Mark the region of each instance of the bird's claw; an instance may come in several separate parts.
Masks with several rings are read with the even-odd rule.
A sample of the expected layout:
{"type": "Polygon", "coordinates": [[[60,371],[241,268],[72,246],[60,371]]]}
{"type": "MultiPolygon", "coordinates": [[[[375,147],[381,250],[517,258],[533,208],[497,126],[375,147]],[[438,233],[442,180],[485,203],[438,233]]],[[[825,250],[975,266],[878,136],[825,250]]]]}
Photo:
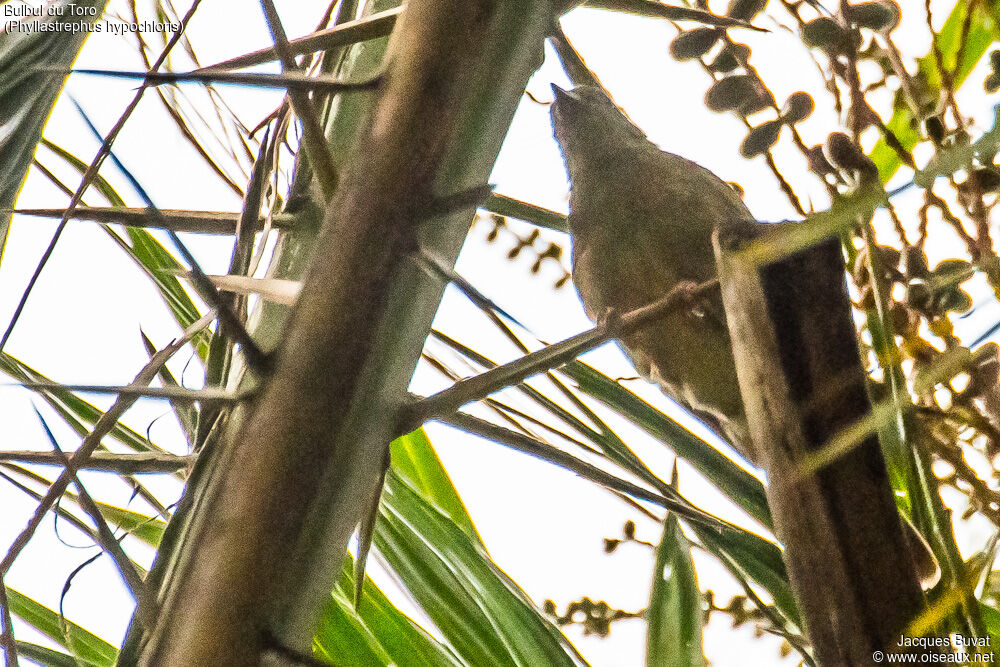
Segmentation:
{"type": "Polygon", "coordinates": [[[617,331],[620,325],[621,320],[621,316],[620,312],[613,308],[607,308],[599,318],[598,322],[598,326],[606,330],[613,332],[617,331]]]}
{"type": "Polygon", "coordinates": [[[700,319],[705,316],[703,301],[703,295],[699,293],[699,288],[698,283],[688,280],[682,280],[677,283],[675,287],[676,292],[686,314],[692,317],[700,319]]]}

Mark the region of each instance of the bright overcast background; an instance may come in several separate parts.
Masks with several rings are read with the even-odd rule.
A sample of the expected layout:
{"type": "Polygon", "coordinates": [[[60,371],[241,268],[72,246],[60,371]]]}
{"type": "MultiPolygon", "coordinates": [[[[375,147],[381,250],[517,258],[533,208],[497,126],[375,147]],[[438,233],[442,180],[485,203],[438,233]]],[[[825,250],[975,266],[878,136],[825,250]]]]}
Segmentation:
{"type": "MultiPolygon", "coordinates": [[[[639,538],[657,543],[661,528],[595,486],[544,463],[433,424],[427,430],[495,560],[538,604],[550,597],[560,607],[585,595],[631,611],[646,607],[653,560],[653,551],[631,543],[607,556],[602,539],[620,536],[624,521],[636,519],[639,538]]],[[[153,287],[96,224],[72,221],[35,290],[5,350],[53,379],[67,383],[126,384],[147,361],[139,329],[161,347],[179,333],[153,287]]],[[[660,147],[689,157],[745,188],[747,206],[761,220],[792,218],[792,212],[762,160],[743,160],[737,151],[746,129],[734,116],[706,112],[703,102],[709,79],[697,64],[672,61],[667,46],[677,31],[666,22],[580,8],[562,19],[570,40],[629,115],[660,147]]],[[[507,260],[512,236],[487,244],[488,222],[474,225],[457,270],[542,339],[552,343],[590,326],[572,286],[553,287],[561,273],[551,264],[532,276],[530,256],[507,260]]],[[[241,204],[181,139],[153,93],[149,92],[114,146],[160,207],[237,211],[241,204]]],[[[547,107],[524,96],[491,179],[500,193],[564,212],[567,207],[567,180],[551,131],[547,107]]],[[[811,146],[839,127],[816,66],[795,36],[762,16],[758,23],[771,32],[738,36],[753,48],[752,60],[780,102],[799,89],[816,96],[817,111],[800,129],[811,146]]],[[[7,577],[7,584],[56,609],[70,572],[96,552],[71,526],[60,525],[63,544],[49,519],[7,577]]],[[[187,32],[204,65],[272,44],[258,3],[204,0],[187,32]]],[[[113,643],[121,643],[131,611],[131,600],[103,556],[76,577],[63,605],[68,617],[113,643]]],[[[0,267],[0,327],[7,322],[56,225],[50,221],[17,216],[0,267]]],[[[0,414],[6,449],[51,449],[32,407],[50,419],[63,448],[74,448],[79,440],[29,391],[9,386],[1,389],[0,414]]],[[[749,625],[733,631],[727,619],[716,613],[706,632],[704,651],[714,665],[795,664],[779,659],[777,639],[754,640],[749,625]]],[[[609,639],[586,637],[574,626],[566,632],[593,666],[613,667],[643,664],[645,625],[640,619],[615,623],[609,639]]],[[[71,77],[66,88],[106,133],[134,94],[135,82],[81,75],[71,77]]],[[[435,325],[501,362],[516,356],[457,294],[449,291],[435,325]]],[[[133,38],[98,34],[90,37],[76,66],[111,69],[142,69],[133,38]]],[[[146,400],[129,411],[125,422],[163,446],[182,453],[185,441],[166,404],[146,400]]],[[[98,147],[64,96],[44,134],[88,162],[98,147]]],[[[221,86],[220,91],[246,125],[252,127],[279,104],[280,93],[221,86]]],[[[0,545],[9,545],[35,507],[35,502],[9,486],[0,486],[0,545]]],[[[733,521],[757,529],[688,468],[680,466],[680,488],[698,504],[733,521]]],[[[325,9],[325,2],[278,2],[278,8],[290,38],[312,31],[325,9]]],[[[616,421],[621,436],[665,479],[673,457],[663,445],[616,421]]],[[[230,239],[185,236],[208,273],[225,273],[231,249],[230,239]]],[[[925,54],[930,40],[921,11],[912,11],[894,35],[907,57],[925,54]]],[[[21,207],[63,207],[67,200],[35,169],[17,204],[21,207]]],[[[714,588],[721,603],[742,590],[712,559],[695,554],[700,584],[714,588]]],[[[569,83],[551,52],[527,88],[539,102],[551,99],[549,83],[569,83]]],[[[800,157],[778,150],[778,160],[795,185],[814,195],[817,209],[827,205],[822,192],[810,183],[800,157]]],[[[613,345],[587,356],[613,377],[634,374],[613,345]]],[[[979,74],[972,74],[966,91],[981,127],[991,121],[979,74]]],[[[423,394],[445,386],[439,375],[426,368],[418,372],[413,389],[423,394]]],[[[128,504],[129,489],[107,477],[91,476],[109,488],[101,497],[128,504]]],[[[655,389],[631,381],[628,386],[659,406],[668,403],[655,389]]],[[[101,173],[128,195],[133,195],[108,161],[101,173]]],[[[974,526],[959,541],[966,548],[983,538],[974,526]]],[[[170,365],[179,378],[189,357],[179,354],[170,365]]],[[[954,3],[944,0],[932,4],[942,19],[954,3]]],[[[547,237],[569,248],[568,237],[546,232],[547,237]]],[[[86,396],[101,407],[109,404],[108,397],[86,396]]],[[[127,12],[113,0],[108,15],[127,12]]],[[[874,96],[884,112],[892,100],[874,96]]],[[[20,625],[19,638],[37,640],[20,625]]],[[[378,583],[394,588],[376,571],[378,583]]]]}

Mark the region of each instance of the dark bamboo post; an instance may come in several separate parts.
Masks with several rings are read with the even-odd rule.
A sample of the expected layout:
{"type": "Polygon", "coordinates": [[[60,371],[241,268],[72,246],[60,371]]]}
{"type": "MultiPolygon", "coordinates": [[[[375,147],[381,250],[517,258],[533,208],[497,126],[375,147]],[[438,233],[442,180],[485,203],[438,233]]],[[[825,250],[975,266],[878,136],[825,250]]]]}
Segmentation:
{"type": "Polygon", "coordinates": [[[879,443],[874,434],[814,472],[806,472],[802,464],[845,428],[864,418],[871,410],[845,283],[845,265],[839,244],[833,238],[763,267],[740,252],[751,242],[764,241],[776,225],[742,224],[716,230],[715,247],[722,292],[750,429],[768,477],[768,498],[793,587],[819,665],[872,665],[874,652],[894,649],[908,624],[925,609],[922,591],[893,499],[879,443]]]}

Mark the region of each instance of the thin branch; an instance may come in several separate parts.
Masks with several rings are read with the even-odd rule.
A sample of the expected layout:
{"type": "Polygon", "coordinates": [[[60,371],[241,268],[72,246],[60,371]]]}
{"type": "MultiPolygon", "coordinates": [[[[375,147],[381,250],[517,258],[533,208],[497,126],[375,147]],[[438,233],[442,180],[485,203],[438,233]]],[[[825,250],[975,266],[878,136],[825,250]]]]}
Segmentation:
{"type": "MultiPolygon", "coordinates": [[[[220,292],[206,275],[193,255],[175,232],[168,230],[166,231],[183,258],[191,267],[191,278],[205,300],[216,312],[225,333],[241,345],[244,356],[249,366],[259,373],[266,373],[270,364],[267,356],[257,345],[238,317],[233,311],[228,300],[224,299],[220,292]]],[[[148,194],[131,171],[126,168],[110,148],[107,155],[147,205],[150,215],[158,217],[159,211],[148,194]]],[[[88,128],[96,137],[101,138],[101,134],[81,107],[74,100],[73,102],[88,128]]]]}
{"type": "Polygon", "coordinates": [[[900,83],[900,90],[913,118],[920,118],[922,114],[921,109],[921,96],[918,92],[914,79],[907,71],[898,48],[889,34],[876,33],[876,38],[884,41],[883,50],[890,64],[893,71],[900,83]]]}
{"type": "MultiPolygon", "coordinates": [[[[329,201],[337,183],[337,171],[330,148],[325,140],[324,131],[314,105],[307,91],[290,87],[287,92],[293,112],[299,117],[303,124],[303,146],[325,201],[329,201]]],[[[296,74],[299,68],[291,51],[287,37],[272,0],[260,0],[285,76],[296,74]]]]}
{"type": "Polygon", "coordinates": [[[654,522],[654,523],[662,525],[664,518],[657,515],[628,495],[622,492],[615,490],[610,490],[610,492],[630,507],[654,522]]]}
{"type": "Polygon", "coordinates": [[[660,300],[622,315],[613,314],[605,318],[592,329],[511,362],[459,382],[447,389],[419,401],[403,411],[397,433],[401,434],[410,432],[429,419],[453,413],[467,403],[481,399],[502,388],[519,383],[534,375],[559,366],[613,338],[627,335],[717,289],[717,279],[697,284],[679,284],[660,300]]]}
{"type": "MultiPolygon", "coordinates": [[[[428,274],[440,280],[445,284],[450,284],[460,291],[469,301],[497,323],[503,328],[497,317],[501,316],[518,325],[524,327],[516,318],[480,291],[453,268],[439,258],[421,248],[416,258],[428,274]]],[[[528,352],[515,338],[514,342],[523,352],[528,352]]]]}
{"type": "MultiPolygon", "coordinates": [[[[496,399],[488,398],[483,402],[501,418],[524,435],[535,437],[534,433],[518,421],[515,416],[523,416],[527,419],[541,423],[541,420],[536,420],[507,406],[496,399]]],[[[449,368],[441,361],[432,355],[425,352],[422,357],[429,365],[453,382],[459,381],[462,376],[449,368]]]]}
{"type": "Polygon", "coordinates": [[[781,173],[774,159],[772,152],[770,150],[764,153],[765,160],[768,166],[778,183],[780,188],[797,213],[803,216],[807,215],[798,197],[791,186],[781,173]]]}
{"type": "MultiPolygon", "coordinates": [[[[80,480],[68,458],[59,446],[55,438],[41,414],[36,409],[36,413],[53,447],[55,454],[60,458],[65,470],[69,475],[78,492],[78,501],[81,507],[94,523],[97,533],[97,543],[112,559],[135,600],[140,604],[145,601],[143,581],[131,559],[127,556],[105,520],[96,503],[80,480]]],[[[141,610],[145,617],[149,609],[141,610]]]]}
{"type": "Polygon", "coordinates": [[[547,443],[464,413],[456,413],[439,418],[441,422],[484,437],[575,473],[586,479],[607,488],[667,509],[688,520],[714,528],[723,523],[720,519],[699,509],[688,503],[667,497],[619,478],[591,464],[581,460],[547,443]]]}
{"type": "Polygon", "coordinates": [[[250,394],[242,393],[233,394],[227,390],[215,388],[197,389],[188,389],[181,387],[150,387],[138,381],[125,385],[103,385],[65,384],[54,381],[40,380],[23,380],[11,383],[0,383],[0,386],[14,386],[43,391],[50,390],[61,390],[86,393],[111,394],[134,400],[141,398],[160,399],[192,403],[212,403],[235,404],[247,399],[250,394]]]}
{"type": "MultiPolygon", "coordinates": [[[[155,452],[120,454],[105,452],[94,452],[90,459],[77,468],[81,470],[108,472],[124,475],[150,473],[171,473],[186,469],[193,464],[196,455],[177,455],[155,452]]],[[[31,464],[63,466],[63,458],[52,452],[21,450],[11,450],[9,451],[0,451],[0,462],[15,462],[31,464]]]]}
{"type": "MultiPolygon", "coordinates": [[[[181,95],[171,95],[169,101],[167,92],[162,88],[156,86],[156,93],[164,108],[174,121],[175,125],[188,142],[202,157],[205,162],[238,197],[243,198],[243,192],[232,178],[227,174],[225,170],[209,152],[196,135],[194,130],[182,115],[178,99],[181,95]]],[[[151,69],[152,64],[147,52],[150,51],[142,32],[138,30],[134,33],[139,53],[147,70],[151,69]]],[[[136,0],[130,0],[129,5],[132,20],[136,23],[140,21],[136,4],[136,0]]],[[[217,104],[216,114],[223,126],[223,134],[228,136],[226,125],[217,107],[225,107],[224,103],[217,104]]],[[[190,43],[185,39],[186,50],[196,64],[198,60],[190,43]]],[[[239,164],[235,151],[230,146],[229,155],[239,164]]],[[[209,95],[218,103],[213,90],[208,88],[209,95]]],[[[221,139],[212,136],[221,144],[221,139]]],[[[243,127],[244,133],[247,128],[243,127]]]]}
{"type": "MultiPolygon", "coordinates": [[[[593,442],[601,441],[606,432],[596,430],[594,423],[601,427],[600,419],[588,424],[555,401],[533,387],[526,382],[522,382],[514,387],[548,413],[554,416],[571,429],[593,442]]],[[[488,369],[496,368],[498,364],[457,341],[432,328],[432,335],[454,351],[476,364],[488,369]]],[[[604,451],[596,451],[589,445],[556,429],[556,434],[575,444],[578,444],[589,452],[604,456],[604,451]]],[[[559,388],[563,387],[556,375],[549,370],[544,377],[559,388]]],[[[496,399],[488,398],[482,400],[487,405],[492,405],[496,399]]],[[[584,408],[583,413],[588,416],[594,413],[584,408]]],[[[522,350],[526,355],[528,350],[522,350]]],[[[575,398],[574,405],[578,405],[575,398]]],[[[553,429],[550,425],[546,429],[553,429]]]]}
{"type": "MultiPolygon", "coordinates": [[[[741,67],[756,83],[762,90],[766,91],[769,103],[779,118],[781,117],[781,109],[757,70],[739,50],[735,48],[736,44],[731,40],[727,32],[723,32],[723,42],[728,50],[733,53],[741,67]]],[[[781,172],[774,158],[772,148],[768,148],[763,154],[766,163],[777,181],[780,188],[796,212],[804,218],[807,214],[794,189],[781,172]]],[[[794,124],[787,124],[794,142],[804,157],[808,158],[808,149],[805,145],[794,124]]],[[[716,80],[714,72],[703,56],[698,58],[704,71],[708,74],[714,84],[716,80]]],[[[746,114],[741,112],[738,115],[748,130],[752,130],[753,126],[746,114]]],[[[828,191],[832,193],[830,185],[826,183],[828,191]]],[[[680,27],[675,23],[675,27],[680,31],[680,27]]]]}
{"type": "Polygon", "coordinates": [[[944,62],[943,54],[941,50],[937,32],[933,27],[933,15],[930,0],[925,0],[924,4],[926,23],[930,33],[934,60],[941,82],[941,88],[945,93],[948,106],[952,109],[956,126],[959,130],[964,129],[964,121],[954,95],[953,79],[944,62]]]}
{"type": "MultiPolygon", "coordinates": [[[[542,419],[537,418],[504,402],[497,399],[489,397],[483,400],[484,405],[490,408],[501,418],[526,435],[533,437],[538,437],[528,427],[521,423],[519,419],[583,449],[591,454],[603,457],[603,453],[587,443],[563,431],[542,419]]],[[[462,377],[446,367],[438,360],[425,354],[427,361],[454,382],[459,381],[462,377]]],[[[449,346],[454,351],[462,354],[468,349],[438,332],[432,329],[432,335],[449,346]]],[[[526,392],[529,398],[535,399],[534,395],[530,392],[526,392]]],[[[492,363],[488,368],[496,367],[492,363]]],[[[517,387],[522,390],[526,387],[517,387]]]]}
{"type": "MultiPolygon", "coordinates": [[[[400,7],[378,13],[358,20],[345,23],[326,30],[316,32],[309,36],[289,41],[290,52],[294,55],[299,55],[332,49],[338,47],[387,36],[390,34],[398,18],[405,9],[400,7]]],[[[267,48],[203,68],[198,72],[210,72],[240,69],[265,63],[278,59],[278,53],[275,48],[267,48]]]]}
{"type": "Polygon", "coordinates": [[[16,642],[13,632],[12,618],[10,612],[6,589],[2,575],[0,575],[0,647],[2,647],[5,657],[5,663],[6,667],[18,667],[18,658],[16,642]]]}
{"type": "MultiPolygon", "coordinates": [[[[27,525],[15,539],[7,553],[0,563],[0,581],[34,534],[46,514],[67,489],[75,473],[89,458],[104,438],[118,422],[123,414],[136,400],[138,396],[120,395],[113,405],[100,417],[90,434],[85,437],[80,447],[68,461],[68,465],[45,494],[27,525]]],[[[187,343],[187,336],[175,341],[156,354],[150,361],[135,377],[134,384],[143,385],[151,383],[164,363],[187,343]]]]}
{"type": "Polygon", "coordinates": [[[920,210],[921,222],[926,214],[926,210],[931,206],[938,208],[943,220],[954,230],[956,234],[965,244],[968,252],[970,256],[974,261],[979,259],[981,253],[975,239],[966,231],[962,222],[959,218],[952,213],[947,203],[929,188],[924,191],[925,201],[920,210]]]}
{"type": "MultiPolygon", "coordinates": [[[[57,515],[57,519],[54,523],[54,530],[58,539],[64,544],[66,543],[59,534],[58,523],[59,518],[71,525],[83,535],[94,543],[98,543],[98,537],[92,528],[82,519],[72,512],[64,508],[60,502],[54,506],[53,512],[57,515]]],[[[7,471],[20,475],[45,488],[50,484],[50,480],[29,470],[17,465],[6,463],[2,467],[7,471]]],[[[0,471],[0,477],[14,488],[37,501],[42,498],[42,494],[31,489],[27,484],[23,483],[4,471],[0,471]]],[[[68,490],[63,497],[76,502],[77,495],[68,490]]]]}
{"type": "MultiPolygon", "coordinates": [[[[58,517],[70,524],[94,543],[99,543],[99,538],[87,523],[70,511],[64,508],[61,503],[55,506],[54,511],[58,517]]],[[[49,480],[21,466],[8,463],[1,464],[7,470],[22,476],[46,488],[51,484],[49,480]]],[[[34,491],[30,487],[4,472],[0,472],[0,477],[19,490],[37,501],[42,498],[42,494],[34,491]]],[[[127,534],[132,534],[140,526],[157,520],[153,517],[147,517],[140,525],[126,530],[127,534]]],[[[78,495],[67,490],[63,497],[79,505],[78,495]]],[[[161,514],[164,522],[170,521],[170,514],[165,512],[161,514]]]]}
{"type": "MultiPolygon", "coordinates": [[[[240,213],[189,210],[159,209],[160,216],[151,215],[149,209],[144,207],[121,208],[117,207],[99,207],[79,206],[74,210],[70,219],[124,225],[134,227],[168,229],[178,232],[229,235],[235,234],[240,213]]],[[[64,208],[54,209],[0,209],[0,216],[7,215],[12,213],[43,218],[61,218],[65,212],[64,208]]],[[[273,216],[273,226],[287,229],[294,221],[294,216],[282,212],[273,216]]],[[[264,218],[259,216],[256,230],[261,229],[264,225],[264,218]]]]}
{"type": "MultiPolygon", "coordinates": [[[[144,81],[133,98],[104,140],[97,154],[84,174],[78,187],[64,213],[51,240],[34,271],[22,295],[7,327],[0,340],[0,351],[4,348],[26,304],[30,294],[74,211],[88,188],[97,177],[100,168],[110,151],[112,145],[126,122],[137,107],[148,85],[144,81]]],[[[151,69],[156,70],[160,67],[186,30],[187,25],[200,5],[201,0],[193,0],[192,4],[181,21],[181,28],[173,34],[151,69]]]]}
{"type": "Polygon", "coordinates": [[[83,74],[131,79],[142,79],[146,87],[170,83],[191,82],[225,84],[306,91],[338,92],[364,90],[376,87],[382,79],[380,75],[356,81],[346,81],[326,75],[312,76],[301,74],[238,73],[215,71],[167,72],[91,69],[39,68],[39,70],[65,74],[83,74]]]}
{"type": "Polygon", "coordinates": [[[232,308],[229,302],[206,275],[193,255],[175,232],[167,230],[169,236],[184,259],[191,267],[191,279],[204,299],[216,310],[224,332],[240,345],[249,366],[259,373],[266,373],[271,366],[267,354],[262,351],[232,308]]]}
{"type": "Polygon", "coordinates": [[[660,18],[672,21],[692,21],[706,25],[730,28],[744,28],[759,32],[769,32],[765,29],[756,27],[744,20],[723,16],[719,16],[705,10],[671,5],[652,0],[584,0],[580,2],[573,1],[561,3],[572,5],[579,4],[589,7],[653,18],[660,18]]]}

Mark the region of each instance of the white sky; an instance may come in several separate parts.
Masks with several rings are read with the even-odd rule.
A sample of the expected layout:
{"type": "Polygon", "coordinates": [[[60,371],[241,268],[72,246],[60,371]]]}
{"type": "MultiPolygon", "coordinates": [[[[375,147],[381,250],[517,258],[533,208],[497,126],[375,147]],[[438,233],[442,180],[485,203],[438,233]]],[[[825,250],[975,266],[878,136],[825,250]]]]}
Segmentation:
{"type": "MultiPolygon", "coordinates": [[[[551,466],[434,424],[427,429],[495,560],[538,602],[552,597],[560,606],[586,595],[632,611],[646,606],[653,554],[628,544],[611,556],[603,554],[602,538],[619,536],[625,519],[636,518],[641,539],[658,542],[660,529],[601,490],[551,466]]],[[[70,223],[6,350],[57,381],[103,384],[126,384],[147,360],[139,336],[140,327],[160,346],[178,333],[153,289],[96,224],[70,223]]],[[[675,31],[666,22],[577,9],[562,21],[569,38],[634,121],[662,148],[687,156],[744,187],[748,206],[760,219],[781,220],[793,215],[761,159],[745,161],[737,154],[745,129],[734,116],[708,113],[702,103],[709,79],[696,63],[675,63],[667,49],[675,31]]],[[[161,207],[236,211],[241,203],[201,165],[198,157],[182,142],[154,96],[150,92],[116,144],[116,151],[161,207]]],[[[550,343],[589,327],[573,288],[551,289],[558,272],[529,275],[530,258],[505,259],[513,239],[502,236],[497,246],[484,243],[488,224],[474,226],[458,265],[459,272],[550,343]]],[[[544,107],[524,97],[491,179],[501,193],[565,212],[566,178],[544,107]]],[[[780,102],[797,89],[816,95],[817,111],[800,128],[811,146],[838,127],[816,69],[796,38],[763,19],[768,34],[732,33],[753,47],[752,60],[780,102]]],[[[271,44],[258,4],[205,0],[188,32],[204,65],[271,44]]],[[[130,601],[104,557],[76,578],[66,601],[67,616],[111,641],[119,643],[130,615],[130,601]]],[[[32,541],[6,583],[55,608],[67,574],[94,551],[67,549],[55,540],[50,519],[32,541]]],[[[0,322],[6,323],[54,227],[52,222],[16,217],[0,269],[0,322]]],[[[780,665],[775,640],[751,640],[749,626],[735,633],[717,614],[706,632],[705,652],[714,665],[780,665]]],[[[594,667],[624,667],[643,664],[645,626],[640,620],[616,623],[610,640],[583,638],[575,628],[567,632],[594,667]]],[[[500,362],[514,357],[462,298],[450,289],[434,326],[468,341],[500,362]]],[[[133,94],[134,82],[79,76],[67,86],[103,131],[109,129],[133,94]]],[[[5,448],[50,448],[30,406],[42,404],[24,390],[1,387],[0,422],[4,424],[5,448]]],[[[94,34],[87,43],[77,67],[139,69],[131,38],[94,34]]],[[[130,410],[127,422],[162,445],[180,450],[184,441],[163,403],[149,402],[130,410]]],[[[83,130],[70,103],[61,102],[46,129],[46,136],[88,161],[98,146],[83,130]]],[[[0,485],[0,545],[9,544],[36,505],[17,491],[0,485]]],[[[250,127],[277,105],[279,93],[222,88],[226,98],[250,127]]],[[[651,468],[666,479],[673,458],[666,448],[618,420],[614,426],[651,468]]],[[[750,525],[685,465],[681,467],[681,489],[709,510],[750,525]]],[[[321,3],[284,2],[278,3],[290,37],[310,31],[324,8],[321,3]]],[[[229,240],[187,237],[208,272],[225,272],[231,246],[229,240]]],[[[700,582],[710,582],[721,602],[740,590],[711,559],[697,555],[700,582]]],[[[918,11],[894,35],[907,54],[923,55],[929,42],[918,11]]],[[[56,206],[66,201],[35,172],[18,206],[56,206]]],[[[551,52],[527,88],[540,100],[550,99],[549,82],[568,83],[551,52]]],[[[633,374],[613,345],[587,356],[613,376],[633,374]]],[[[798,155],[782,149],[777,158],[797,188],[810,182],[798,155]]],[[[982,76],[973,75],[968,100],[981,110],[980,125],[990,125],[989,106],[981,92],[982,76]]],[[[443,386],[434,372],[418,372],[413,389],[428,393],[443,386]]],[[[101,477],[110,502],[128,502],[128,490],[101,477]]],[[[656,390],[635,381],[628,386],[660,406],[668,403],[656,390]]],[[[54,417],[50,422],[65,447],[77,441],[54,417]]],[[[982,542],[981,528],[963,537],[965,548],[982,542]]],[[[85,544],[67,525],[63,533],[72,544],[85,544]]],[[[119,186],[122,179],[107,165],[102,173],[119,186]]],[[[186,359],[182,353],[171,367],[180,376],[186,359]]],[[[942,19],[952,2],[933,2],[942,19]]],[[[957,251],[951,243],[939,244],[943,257],[957,251]]],[[[822,194],[812,185],[817,207],[823,206],[822,194]]],[[[569,246],[562,234],[542,235],[569,246]]],[[[87,396],[92,402],[107,406],[108,398],[87,396]]]]}

